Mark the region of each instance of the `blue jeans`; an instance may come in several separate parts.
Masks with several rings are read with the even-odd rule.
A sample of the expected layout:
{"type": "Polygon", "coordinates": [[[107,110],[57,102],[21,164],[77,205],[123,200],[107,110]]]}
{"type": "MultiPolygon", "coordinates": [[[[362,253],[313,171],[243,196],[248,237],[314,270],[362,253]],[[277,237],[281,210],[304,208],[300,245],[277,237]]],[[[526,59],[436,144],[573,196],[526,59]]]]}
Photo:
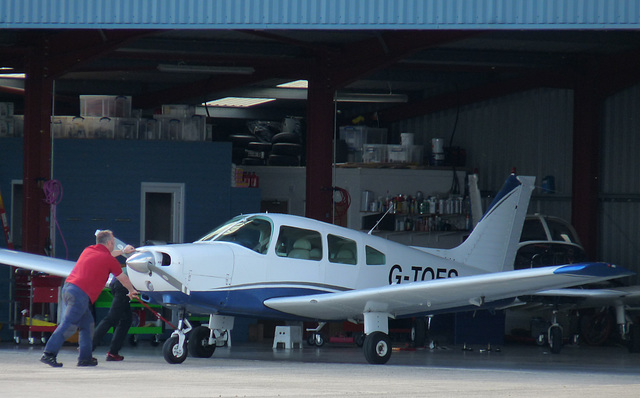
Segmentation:
{"type": "Polygon", "coordinates": [[[61,322],[54,331],[44,348],[44,352],[53,355],[57,355],[64,341],[72,335],[77,328],[79,332],[79,360],[88,360],[92,358],[92,332],[94,321],[90,308],[90,300],[86,293],[76,286],[70,283],[65,283],[62,292],[62,296],[63,302],[66,307],[61,322]]]}

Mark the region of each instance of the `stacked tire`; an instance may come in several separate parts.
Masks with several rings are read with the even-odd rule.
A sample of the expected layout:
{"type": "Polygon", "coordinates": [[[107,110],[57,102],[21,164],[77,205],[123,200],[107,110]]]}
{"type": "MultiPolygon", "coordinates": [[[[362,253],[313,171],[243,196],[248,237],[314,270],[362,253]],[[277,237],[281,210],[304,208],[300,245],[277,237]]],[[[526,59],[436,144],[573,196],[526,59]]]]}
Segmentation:
{"type": "Polygon", "coordinates": [[[302,143],[298,134],[287,132],[283,132],[275,135],[272,140],[272,144],[271,153],[268,157],[267,164],[271,166],[299,166],[301,162],[302,150],[302,143]]]}
{"type": "Polygon", "coordinates": [[[232,135],[228,137],[232,143],[232,162],[236,164],[249,165],[265,165],[266,161],[270,154],[272,145],[271,143],[257,141],[256,137],[252,135],[232,135]]]}

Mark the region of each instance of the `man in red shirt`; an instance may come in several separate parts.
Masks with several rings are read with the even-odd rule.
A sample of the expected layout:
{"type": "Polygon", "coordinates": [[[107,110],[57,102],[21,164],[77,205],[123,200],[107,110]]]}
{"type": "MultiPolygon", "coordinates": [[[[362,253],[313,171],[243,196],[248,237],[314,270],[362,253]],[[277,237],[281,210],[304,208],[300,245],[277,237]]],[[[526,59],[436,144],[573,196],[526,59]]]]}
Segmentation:
{"type": "Polygon", "coordinates": [[[94,321],[90,305],[95,302],[106,284],[109,274],[113,274],[128,290],[130,298],[136,298],[138,293],[131,283],[127,275],[123,273],[120,264],[112,255],[115,248],[115,241],[112,231],[104,230],[96,233],[96,245],[89,246],[82,253],[63,286],[62,295],[66,308],[61,322],[51,336],[45,347],[40,361],[54,367],[61,367],[62,363],[57,362],[56,357],[62,344],[77,328],[79,332],[79,349],[78,366],[96,366],[98,362],[92,355],[92,329],[94,321]]]}

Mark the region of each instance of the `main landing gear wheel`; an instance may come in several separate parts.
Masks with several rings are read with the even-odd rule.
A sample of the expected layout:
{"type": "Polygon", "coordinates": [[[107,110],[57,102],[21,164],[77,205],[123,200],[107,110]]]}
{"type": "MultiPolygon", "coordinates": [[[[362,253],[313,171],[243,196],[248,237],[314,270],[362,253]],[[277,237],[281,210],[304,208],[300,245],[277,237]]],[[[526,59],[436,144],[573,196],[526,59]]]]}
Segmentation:
{"type": "Polygon", "coordinates": [[[389,336],[382,332],[373,332],[365,337],[363,349],[366,360],[371,364],[385,364],[390,358],[392,350],[391,342],[389,336]]]}
{"type": "Polygon", "coordinates": [[[549,331],[549,340],[550,352],[556,354],[560,353],[563,341],[562,330],[559,326],[552,326],[549,331]]]}
{"type": "Polygon", "coordinates": [[[640,324],[632,324],[630,327],[628,348],[630,353],[640,353],[640,324]]]}
{"type": "Polygon", "coordinates": [[[186,340],[182,347],[179,343],[179,336],[173,336],[166,340],[163,346],[163,354],[164,358],[168,363],[175,364],[179,364],[185,361],[187,357],[187,347],[186,340]]]}
{"type": "Polygon", "coordinates": [[[210,329],[205,326],[198,326],[191,332],[190,337],[188,341],[188,351],[190,355],[194,357],[205,358],[209,358],[213,355],[216,348],[216,344],[210,345],[209,343],[210,329]]]}
{"type": "Polygon", "coordinates": [[[324,337],[319,333],[313,333],[308,337],[307,341],[308,345],[313,346],[321,347],[324,345],[325,341],[324,337]]]}

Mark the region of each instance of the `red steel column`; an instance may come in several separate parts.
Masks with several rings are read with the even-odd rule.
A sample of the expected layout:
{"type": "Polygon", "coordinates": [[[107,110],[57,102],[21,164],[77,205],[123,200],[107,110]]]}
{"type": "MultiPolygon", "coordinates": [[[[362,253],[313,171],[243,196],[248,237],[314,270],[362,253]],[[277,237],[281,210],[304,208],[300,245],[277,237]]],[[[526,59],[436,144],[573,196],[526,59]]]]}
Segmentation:
{"type": "Polygon", "coordinates": [[[597,260],[598,247],[599,179],[600,169],[599,154],[602,105],[601,96],[595,91],[595,80],[590,78],[583,78],[578,83],[574,92],[573,160],[572,193],[572,223],[575,228],[590,259],[597,260]]]}
{"type": "Polygon", "coordinates": [[[52,106],[53,80],[48,74],[46,64],[47,50],[45,45],[33,53],[27,63],[25,87],[24,155],[23,184],[23,251],[32,253],[43,254],[48,242],[49,232],[49,207],[44,200],[43,183],[50,178],[51,166],[51,143],[50,122],[52,106]]]}
{"type": "Polygon", "coordinates": [[[333,195],[332,187],[333,141],[335,112],[334,105],[334,90],[320,80],[310,79],[309,83],[307,105],[306,180],[306,199],[305,210],[307,217],[326,222],[332,223],[333,195]]]}

